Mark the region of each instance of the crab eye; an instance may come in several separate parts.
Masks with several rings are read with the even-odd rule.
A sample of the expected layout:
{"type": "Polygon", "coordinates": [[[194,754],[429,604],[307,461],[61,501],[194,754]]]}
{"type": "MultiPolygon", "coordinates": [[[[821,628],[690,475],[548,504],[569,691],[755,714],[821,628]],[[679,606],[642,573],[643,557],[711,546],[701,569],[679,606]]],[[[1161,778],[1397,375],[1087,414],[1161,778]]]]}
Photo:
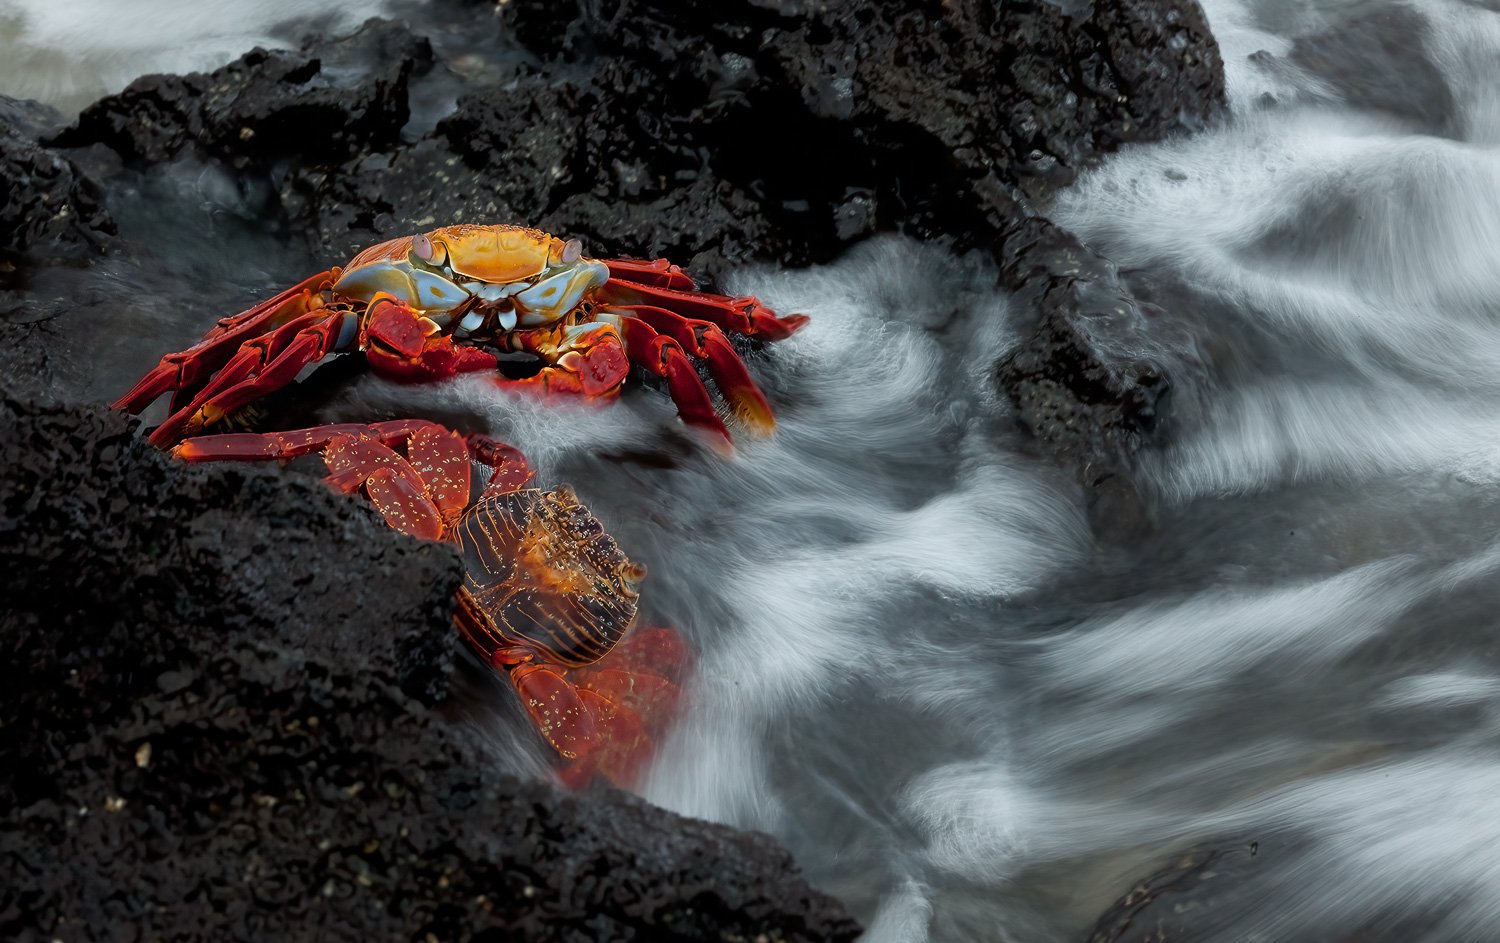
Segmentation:
{"type": "Polygon", "coordinates": [[[412,242],[412,249],[419,259],[425,262],[432,262],[434,257],[434,247],[432,241],[426,233],[414,236],[412,242]]]}
{"type": "Polygon", "coordinates": [[[579,260],[582,254],[582,246],[580,241],[576,239],[570,239],[564,245],[561,255],[562,262],[571,264],[579,260]]]}

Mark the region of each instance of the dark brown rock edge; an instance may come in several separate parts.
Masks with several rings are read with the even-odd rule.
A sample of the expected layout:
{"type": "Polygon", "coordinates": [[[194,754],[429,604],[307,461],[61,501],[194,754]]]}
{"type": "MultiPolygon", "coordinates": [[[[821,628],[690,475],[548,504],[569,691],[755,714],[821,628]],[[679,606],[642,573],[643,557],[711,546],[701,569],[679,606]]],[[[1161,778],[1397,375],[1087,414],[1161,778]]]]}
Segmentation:
{"type": "Polygon", "coordinates": [[[259,469],[183,467],[141,443],[123,417],[98,408],[29,404],[0,398],[0,567],[6,574],[7,602],[0,625],[0,939],[108,939],[531,940],[852,940],[858,929],[835,902],[807,888],[784,850],[765,837],[676,816],[609,790],[575,796],[489,772],[483,751],[440,716],[457,652],[447,612],[461,573],[456,555],[441,546],[408,540],[314,481],[293,481],[259,469]]]}

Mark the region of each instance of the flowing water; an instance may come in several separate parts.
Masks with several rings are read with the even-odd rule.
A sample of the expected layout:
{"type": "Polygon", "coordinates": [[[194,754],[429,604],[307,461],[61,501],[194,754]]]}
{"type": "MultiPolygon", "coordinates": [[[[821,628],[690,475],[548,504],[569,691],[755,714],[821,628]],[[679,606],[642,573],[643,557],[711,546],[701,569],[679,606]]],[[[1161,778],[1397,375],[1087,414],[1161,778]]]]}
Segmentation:
{"type": "MultiPolygon", "coordinates": [[[[688,634],[699,651],[690,713],[665,745],[643,793],[669,809],[771,832],[791,847],[814,882],[849,902],[869,927],[868,941],[1078,941],[1116,897],[1186,848],[1232,849],[1238,863],[1201,888],[1185,940],[1488,940],[1500,938],[1500,645],[1495,644],[1500,541],[1500,15],[1483,4],[1436,0],[1408,4],[1213,0],[1206,6],[1227,63],[1233,114],[1218,127],[1188,139],[1127,150],[1088,175],[1047,210],[1121,265],[1180,350],[1168,446],[1141,458],[1136,483],[1146,506],[1128,526],[1092,528],[1083,491],[1016,433],[989,371],[1017,335],[990,263],[899,238],[877,239],[814,271],[742,270],[727,287],[813,317],[810,327],[753,362],[781,418],[777,434],[726,463],[681,434],[665,397],[641,390],[610,409],[558,409],[504,396],[479,377],[423,391],[363,379],[325,415],[406,414],[482,422],[529,453],[547,480],[572,482],[632,555],[647,563],[646,613],[688,634]],[[1345,40],[1293,44],[1334,27],[1345,40]]],[[[247,45],[276,24],[225,12],[238,31],[185,26],[171,54],[158,33],[80,31],[28,4],[10,10],[34,53],[0,75],[1,91],[66,100],[78,89],[118,81],[117,59],[171,69],[247,45]],[[87,54],[95,64],[70,87],[24,64],[87,54]]],[[[204,213],[163,256],[223,276],[225,304],[307,274],[205,170],[191,184],[204,213]]],[[[154,322],[139,304],[121,315],[135,334],[91,381],[98,398],[113,394],[154,355],[202,332],[196,320],[154,322]]],[[[496,764],[536,770],[542,758],[524,752],[497,722],[496,764]]],[[[145,198],[120,216],[136,234],[156,226],[145,198]]],[[[127,291],[150,276],[127,266],[108,272],[127,291]]]]}

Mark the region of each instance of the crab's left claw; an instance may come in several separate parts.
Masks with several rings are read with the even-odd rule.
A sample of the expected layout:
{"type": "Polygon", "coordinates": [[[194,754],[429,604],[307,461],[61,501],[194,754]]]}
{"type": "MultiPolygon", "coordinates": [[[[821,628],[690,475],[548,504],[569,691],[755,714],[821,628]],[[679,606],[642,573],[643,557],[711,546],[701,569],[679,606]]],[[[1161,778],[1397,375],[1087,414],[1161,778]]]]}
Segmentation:
{"type": "Polygon", "coordinates": [[[492,354],[477,348],[455,344],[436,324],[405,303],[391,295],[380,293],[372,299],[362,326],[359,340],[372,370],[380,376],[397,382],[418,383],[451,377],[459,373],[496,368],[497,360],[492,354]]]}

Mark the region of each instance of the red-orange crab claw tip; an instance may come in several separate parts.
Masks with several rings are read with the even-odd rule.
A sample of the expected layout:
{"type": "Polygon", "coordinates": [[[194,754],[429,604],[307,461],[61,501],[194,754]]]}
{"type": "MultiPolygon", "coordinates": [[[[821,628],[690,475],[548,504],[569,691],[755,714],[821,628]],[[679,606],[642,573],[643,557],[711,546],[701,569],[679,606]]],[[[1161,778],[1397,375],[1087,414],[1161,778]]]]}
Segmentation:
{"type": "Polygon", "coordinates": [[[127,392],[112,403],[112,408],[132,413],[138,413],[162,394],[173,388],[178,372],[174,365],[162,364],[150,371],[127,392]]]}
{"type": "Polygon", "coordinates": [[[700,440],[711,450],[723,460],[732,460],[736,458],[737,452],[732,440],[728,434],[719,430],[699,427],[700,440]]]}
{"type": "Polygon", "coordinates": [[[789,315],[781,316],[777,319],[782,326],[784,332],[783,337],[789,336],[807,325],[811,320],[810,316],[800,313],[795,313],[789,315]]]}

